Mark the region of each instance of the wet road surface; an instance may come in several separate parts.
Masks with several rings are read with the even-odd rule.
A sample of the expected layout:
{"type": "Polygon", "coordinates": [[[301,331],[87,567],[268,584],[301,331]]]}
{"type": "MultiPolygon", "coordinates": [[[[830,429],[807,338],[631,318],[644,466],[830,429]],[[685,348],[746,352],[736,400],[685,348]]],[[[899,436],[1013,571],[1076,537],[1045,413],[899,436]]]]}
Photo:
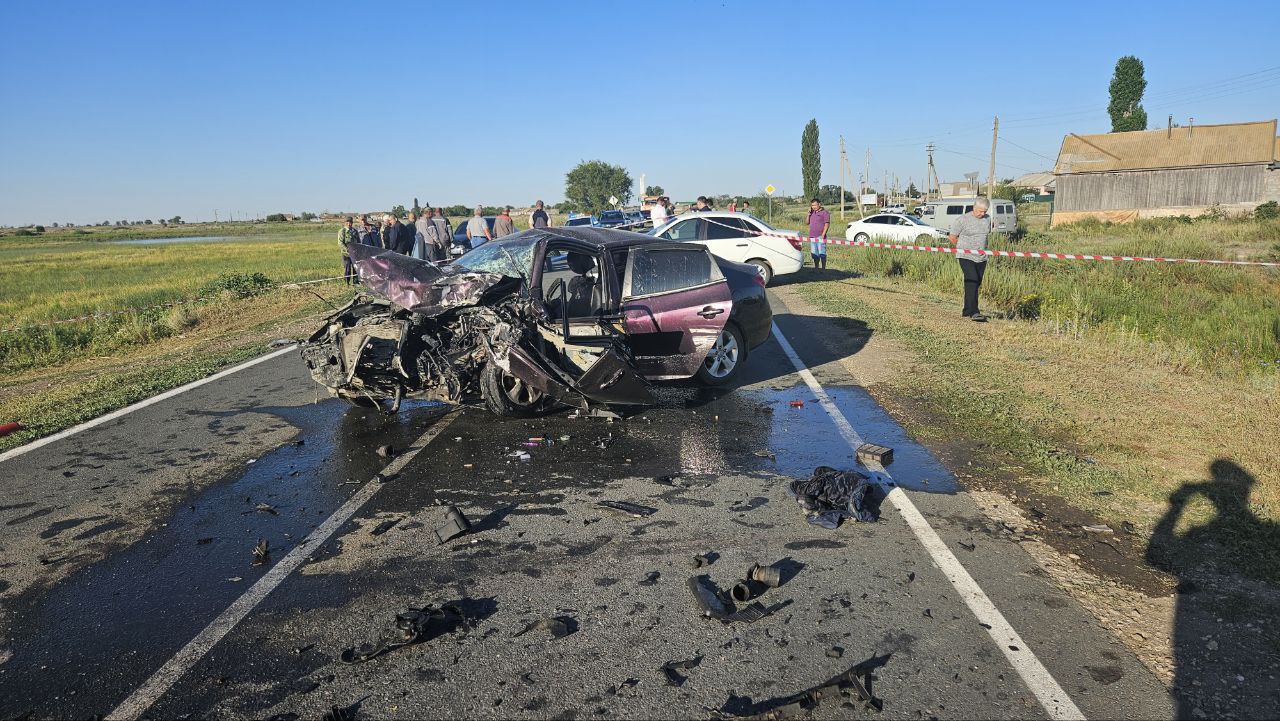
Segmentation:
{"type": "MultiPolygon", "coordinates": [[[[690,717],[759,711],[758,703],[816,685],[860,662],[875,658],[874,691],[890,717],[1044,717],[1043,709],[900,517],[886,505],[879,523],[847,523],[834,532],[807,525],[785,485],[819,465],[855,467],[852,453],[774,340],[754,352],[736,388],[665,387],[658,408],[616,423],[558,415],[536,420],[500,420],[482,411],[414,404],[391,418],[321,399],[296,355],[285,356],[0,464],[0,540],[3,562],[0,716],[73,717],[109,714],[386,464],[376,447],[405,448],[439,422],[449,425],[310,556],[149,708],[148,717],[311,718],[333,706],[354,707],[360,717],[690,717]],[[727,589],[755,562],[781,562],[790,577],[760,600],[781,609],[756,623],[725,624],[698,616],[685,582],[697,572],[727,589]],[[404,607],[456,602],[469,618],[469,626],[354,666],[339,662],[340,652],[374,636],[404,607]],[[473,521],[473,532],[439,546],[433,531],[453,503],[473,521]],[[545,630],[516,635],[533,621],[553,616],[573,619],[574,632],[555,640],[545,630]],[[618,515],[595,505],[602,500],[629,501],[658,509],[646,519],[618,515]],[[659,667],[667,661],[701,658],[676,686],[659,667]],[[688,561],[697,553],[713,553],[714,563],[693,572],[688,561]],[[253,548],[261,539],[271,550],[265,564],[253,566],[253,548]]],[[[835,362],[841,354],[814,340],[826,320],[793,316],[775,302],[776,323],[842,412],[868,441],[894,447],[893,477],[1083,713],[1094,718],[1168,717],[1172,710],[1161,685],[1015,545],[1002,537],[928,450],[914,443],[835,362]]],[[[849,716],[837,700],[815,710],[817,717],[849,716]]]]}

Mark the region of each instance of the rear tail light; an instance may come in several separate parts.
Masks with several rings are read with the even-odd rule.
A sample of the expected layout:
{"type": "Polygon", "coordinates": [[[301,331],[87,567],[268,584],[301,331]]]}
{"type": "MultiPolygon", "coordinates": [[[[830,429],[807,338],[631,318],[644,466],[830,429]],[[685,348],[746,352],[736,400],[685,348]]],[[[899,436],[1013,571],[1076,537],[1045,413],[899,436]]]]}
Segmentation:
{"type": "Polygon", "coordinates": [[[788,241],[794,249],[799,251],[802,250],[802,241],[798,237],[792,236],[787,236],[788,241]]]}

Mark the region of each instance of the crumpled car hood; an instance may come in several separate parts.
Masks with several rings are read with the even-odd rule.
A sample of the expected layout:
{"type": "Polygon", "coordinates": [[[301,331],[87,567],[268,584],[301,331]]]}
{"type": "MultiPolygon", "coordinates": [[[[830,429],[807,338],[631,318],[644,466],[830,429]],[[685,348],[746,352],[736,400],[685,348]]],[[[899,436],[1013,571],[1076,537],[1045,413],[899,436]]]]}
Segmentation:
{"type": "Polygon", "coordinates": [[[410,311],[428,317],[433,317],[454,308],[481,304],[487,292],[506,281],[520,281],[500,274],[469,271],[453,265],[436,266],[429,262],[372,246],[352,244],[348,246],[350,256],[367,291],[410,311]]]}

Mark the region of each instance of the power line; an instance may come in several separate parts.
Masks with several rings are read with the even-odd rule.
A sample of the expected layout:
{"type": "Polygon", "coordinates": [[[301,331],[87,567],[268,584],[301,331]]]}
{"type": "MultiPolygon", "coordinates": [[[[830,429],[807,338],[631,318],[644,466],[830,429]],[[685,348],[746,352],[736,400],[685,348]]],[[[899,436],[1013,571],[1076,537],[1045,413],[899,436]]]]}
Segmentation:
{"type": "Polygon", "coordinates": [[[1049,161],[1056,162],[1056,158],[1048,157],[1008,139],[1004,136],[999,136],[999,140],[1006,142],[1015,147],[1049,161]]]}

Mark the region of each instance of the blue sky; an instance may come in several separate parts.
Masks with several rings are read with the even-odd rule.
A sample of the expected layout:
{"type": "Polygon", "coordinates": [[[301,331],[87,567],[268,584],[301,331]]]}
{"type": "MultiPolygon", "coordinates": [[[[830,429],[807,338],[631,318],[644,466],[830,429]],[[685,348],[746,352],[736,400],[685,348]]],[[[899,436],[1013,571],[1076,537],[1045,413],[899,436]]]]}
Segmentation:
{"type": "Polygon", "coordinates": [[[0,224],[86,222],[181,215],[188,219],[282,211],[372,209],[410,202],[515,204],[562,199],[564,173],[580,160],[597,158],[622,165],[681,200],[703,193],[755,194],[768,183],[799,193],[799,136],[809,117],[819,120],[825,183],[838,183],[838,136],[844,134],[855,166],[870,146],[874,180],[885,170],[921,182],[926,141],[938,143],[936,163],[944,181],[986,167],[992,115],[1002,116],[998,176],[1050,168],[1064,132],[1106,132],[1107,85],[1117,57],[1133,53],[1145,62],[1151,126],[1194,116],[1197,124],[1270,119],[1280,115],[1280,54],[1274,49],[1280,2],[1207,9],[1203,3],[1028,3],[1002,3],[976,13],[971,4],[908,5],[784,2],[511,3],[195,2],[82,3],[9,1],[0,10],[7,36],[1,45],[0,224]]]}

